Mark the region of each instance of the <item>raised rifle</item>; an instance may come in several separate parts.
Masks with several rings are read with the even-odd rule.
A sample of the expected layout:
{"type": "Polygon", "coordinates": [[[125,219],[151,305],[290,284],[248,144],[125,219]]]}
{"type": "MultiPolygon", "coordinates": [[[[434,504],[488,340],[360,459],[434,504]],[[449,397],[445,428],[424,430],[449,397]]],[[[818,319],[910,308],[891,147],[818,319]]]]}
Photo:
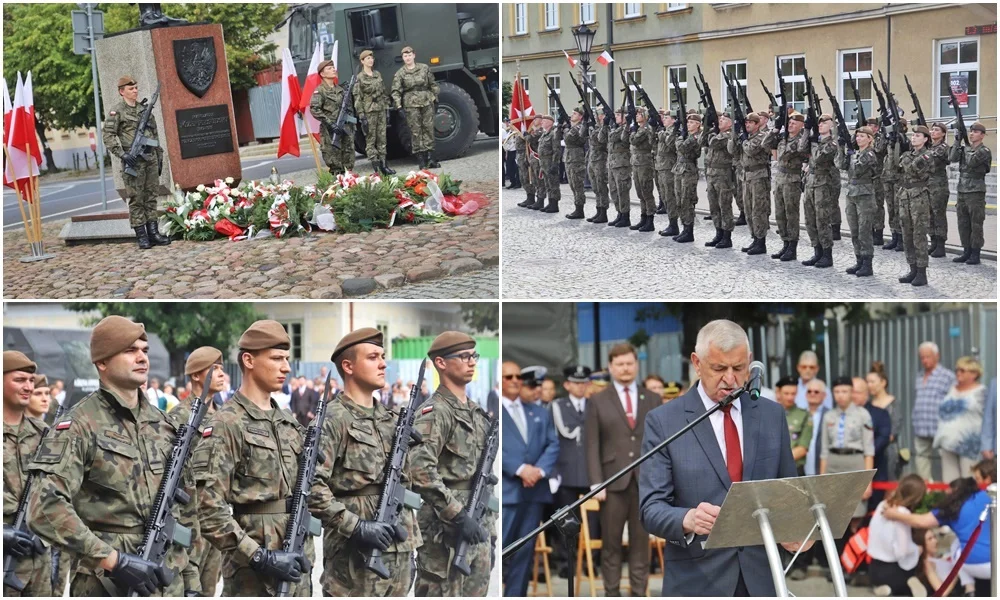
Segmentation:
{"type": "Polygon", "coordinates": [[[722,71],[727,88],[728,93],[733,107],[736,130],[739,135],[741,141],[746,141],[749,136],[746,127],[745,115],[743,111],[739,97],[739,92],[736,88],[736,84],[731,80],[723,67],[722,71]]]}
{"type": "Polygon", "coordinates": [[[675,72],[671,70],[670,74],[671,84],[675,93],[676,98],[678,105],[678,116],[677,120],[682,137],[682,139],[687,139],[688,135],[686,124],[686,109],[683,95],[675,72]]]}
{"type": "MultiPolygon", "coordinates": [[[[971,146],[967,131],[964,122],[959,103],[953,89],[949,85],[950,103],[955,111],[956,117],[954,123],[954,127],[956,131],[956,140],[960,141],[967,146],[971,146]]],[[[960,155],[960,165],[964,165],[965,152],[963,150],[960,155]]]]}
{"type": "Polygon", "coordinates": [[[888,108],[891,118],[891,130],[887,138],[892,147],[892,153],[894,163],[898,159],[900,151],[908,145],[905,136],[902,136],[902,128],[900,120],[900,113],[897,102],[894,95],[889,88],[880,71],[879,72],[879,78],[888,101],[888,108]]]}
{"type": "Polygon", "coordinates": [[[583,89],[572,73],[570,71],[570,77],[579,94],[583,106],[584,114],[584,122],[590,127],[596,126],[596,118],[592,111],[583,89]]]}
{"type": "Polygon", "coordinates": [[[352,97],[356,76],[352,74],[346,91],[344,94],[341,107],[336,121],[331,128],[331,143],[335,148],[341,149],[341,139],[345,131],[345,126],[352,118],[349,113],[349,107],[353,105],[352,97]]]}
{"type": "Polygon", "coordinates": [[[906,75],[903,76],[915,108],[912,112],[913,113],[917,114],[917,124],[920,125],[927,126],[927,122],[919,102],[918,96],[913,89],[906,75]]]}
{"type": "MultiPolygon", "coordinates": [[[[886,100],[879,86],[874,82],[871,83],[879,105],[880,123],[880,127],[888,127],[891,123],[891,118],[886,100]]],[[[888,86],[885,85],[881,72],[879,69],[879,79],[883,81],[882,87],[888,90],[888,86]]]]}
{"type": "Polygon", "coordinates": [[[833,111],[837,124],[838,137],[840,144],[848,148],[857,149],[855,140],[852,139],[840,106],[833,92],[826,81],[825,76],[821,76],[822,81],[833,111]]]}
{"type": "Polygon", "coordinates": [[[850,83],[855,101],[855,112],[857,119],[856,130],[866,125],[867,121],[864,111],[861,96],[857,84],[852,75],[848,73],[850,83]]]}
{"type": "MultiPolygon", "coordinates": [[[[321,522],[310,514],[308,504],[308,498],[314,482],[317,463],[326,461],[321,452],[320,442],[331,393],[331,380],[332,372],[329,372],[324,387],[323,395],[317,400],[314,420],[308,427],[305,434],[302,451],[300,455],[297,477],[291,500],[291,514],[285,532],[282,551],[303,554],[307,535],[317,536],[321,534],[321,522]]],[[[290,594],[291,581],[281,581],[278,587],[278,596],[286,597],[290,594]]]]}
{"type": "Polygon", "coordinates": [[[137,170],[133,167],[127,163],[137,161],[140,156],[144,156],[148,149],[159,147],[159,142],[155,139],[147,137],[145,133],[150,121],[152,115],[152,111],[159,97],[160,85],[158,82],[151,100],[145,103],[145,108],[140,117],[134,138],[129,150],[123,155],[122,160],[125,167],[124,172],[131,176],[137,176],[137,170]],[[130,161],[125,161],[127,157],[130,161]]]}
{"type": "MultiPolygon", "coordinates": [[[[473,480],[473,487],[466,503],[465,510],[474,521],[480,522],[487,511],[498,512],[497,501],[491,489],[499,482],[493,472],[493,465],[499,449],[499,415],[495,414],[491,419],[485,446],[478,460],[477,468],[473,480]]],[[[469,543],[458,535],[454,546],[456,550],[452,563],[454,567],[467,576],[471,574],[471,568],[467,559],[469,543]]]]}
{"type": "Polygon", "coordinates": [[[780,65],[780,59],[776,57],[776,71],[778,79],[778,94],[781,98],[782,102],[780,108],[780,113],[776,119],[776,127],[784,127],[784,140],[787,142],[789,136],[788,125],[788,91],[786,91],[783,74],[780,65]]]}
{"type": "Polygon", "coordinates": [[[617,125],[614,118],[614,110],[607,102],[597,87],[592,84],[584,77],[582,81],[583,86],[587,87],[593,91],[604,112],[605,118],[604,123],[609,126],[610,129],[614,129],[617,125]]]}
{"type": "Polygon", "coordinates": [[[764,83],[762,79],[759,79],[763,89],[764,89],[765,93],[769,99],[770,106],[772,111],[776,113],[778,109],[778,105],[777,101],[775,97],[767,87],[764,83]]]}
{"type": "Polygon", "coordinates": [[[620,77],[623,85],[623,92],[627,108],[627,118],[626,122],[631,131],[635,132],[638,127],[636,117],[637,112],[634,99],[634,96],[630,87],[626,80],[624,72],[620,66],[619,68],[620,77]]]}
{"type": "Polygon", "coordinates": [[[635,82],[630,73],[628,77],[631,85],[635,86],[640,98],[647,109],[648,116],[647,120],[652,126],[654,130],[659,130],[664,128],[664,125],[661,119],[657,108],[645,90],[635,82]]]}
{"type": "Polygon", "coordinates": [[[706,126],[711,127],[717,134],[719,130],[719,118],[710,87],[702,72],[700,65],[696,65],[697,71],[701,84],[699,91],[702,99],[702,103],[706,108],[706,126]]]}
{"type": "Polygon", "coordinates": [[[747,114],[754,111],[746,94],[746,87],[740,87],[739,90],[741,100],[744,106],[745,110],[747,114]]]}
{"type": "Polygon", "coordinates": [[[806,84],[806,89],[808,101],[807,112],[807,116],[805,126],[809,131],[809,139],[811,143],[819,140],[819,117],[821,113],[817,112],[815,91],[813,87],[812,80],[808,75],[807,69],[804,69],[804,76],[806,84]]]}
{"type": "MultiPolygon", "coordinates": [[[[402,479],[404,462],[408,451],[412,444],[422,442],[422,436],[412,428],[420,402],[419,392],[423,383],[426,360],[421,363],[416,382],[410,392],[409,403],[401,408],[395,429],[389,459],[385,467],[375,520],[376,522],[393,526],[396,540],[405,540],[406,534],[400,523],[400,518],[404,509],[419,509],[422,503],[420,496],[403,486],[402,479]]],[[[365,567],[384,579],[389,579],[390,573],[382,558],[382,551],[374,547],[364,558],[365,567]]]]}
{"type": "MultiPolygon", "coordinates": [[[[31,471],[26,478],[23,490],[11,525],[14,529],[26,532],[30,534],[31,532],[27,524],[27,506],[31,491],[37,477],[36,472],[31,471]]],[[[5,547],[4,552],[4,585],[19,592],[24,590],[26,583],[20,580],[15,573],[16,556],[5,547]]],[[[50,428],[46,427],[43,431],[41,438],[44,439],[50,428]]],[[[39,553],[44,552],[44,547],[34,549],[39,553]]]]}
{"type": "Polygon", "coordinates": [[[547,78],[542,78],[549,90],[550,98],[554,98],[557,106],[558,114],[557,119],[560,125],[566,125],[570,124],[569,116],[562,103],[559,95],[552,87],[547,78]]]}

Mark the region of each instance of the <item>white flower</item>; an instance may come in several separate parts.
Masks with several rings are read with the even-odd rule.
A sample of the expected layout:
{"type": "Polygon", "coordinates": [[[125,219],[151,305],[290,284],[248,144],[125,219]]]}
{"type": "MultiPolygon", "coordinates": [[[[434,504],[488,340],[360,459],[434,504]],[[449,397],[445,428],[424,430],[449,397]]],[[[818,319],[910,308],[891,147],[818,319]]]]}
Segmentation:
{"type": "Polygon", "coordinates": [[[199,184],[196,188],[197,191],[200,192],[204,192],[206,188],[204,184],[199,184]]]}
{"type": "Polygon", "coordinates": [[[229,177],[225,178],[225,183],[228,185],[232,185],[234,182],[234,178],[232,177],[229,177]]]}

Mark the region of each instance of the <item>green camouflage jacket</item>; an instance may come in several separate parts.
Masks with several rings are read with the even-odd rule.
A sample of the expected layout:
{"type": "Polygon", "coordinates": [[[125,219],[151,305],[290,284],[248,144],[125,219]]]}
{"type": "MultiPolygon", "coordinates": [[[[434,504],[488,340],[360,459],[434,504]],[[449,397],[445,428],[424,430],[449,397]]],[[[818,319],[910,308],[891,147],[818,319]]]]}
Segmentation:
{"type": "Polygon", "coordinates": [[[413,69],[409,70],[404,66],[397,71],[393,78],[391,92],[394,108],[424,107],[436,103],[439,92],[439,87],[428,65],[420,63],[416,63],[413,69]]]}
{"type": "MultiPolygon", "coordinates": [[[[103,142],[108,151],[113,155],[120,158],[130,149],[136,134],[140,118],[146,107],[138,103],[134,106],[130,106],[122,100],[115,105],[109,112],[103,127],[103,142]]],[[[155,116],[151,114],[148,123],[145,136],[158,140],[158,131],[155,116]]],[[[163,148],[157,147],[155,153],[162,157],[163,148]]]]}
{"type": "Polygon", "coordinates": [[[960,162],[960,174],[957,191],[962,193],[981,192],[986,192],[985,176],[990,172],[992,163],[992,154],[990,150],[985,144],[981,144],[977,147],[965,146],[957,143],[952,145],[949,156],[950,162],[960,162]]]}
{"type": "Polygon", "coordinates": [[[364,114],[371,114],[388,108],[388,100],[380,72],[376,71],[370,76],[361,71],[357,75],[353,92],[355,109],[364,114]]]}

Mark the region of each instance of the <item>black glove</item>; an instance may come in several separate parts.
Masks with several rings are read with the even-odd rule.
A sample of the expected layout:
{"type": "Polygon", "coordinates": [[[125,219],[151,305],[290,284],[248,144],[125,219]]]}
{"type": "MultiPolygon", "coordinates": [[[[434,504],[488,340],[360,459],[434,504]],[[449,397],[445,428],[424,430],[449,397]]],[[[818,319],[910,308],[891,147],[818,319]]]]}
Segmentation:
{"type": "Polygon", "coordinates": [[[370,549],[376,548],[384,552],[389,548],[393,541],[395,532],[393,527],[387,524],[374,521],[364,520],[360,520],[350,538],[354,543],[370,549]]]}
{"type": "Polygon", "coordinates": [[[117,565],[110,571],[110,577],[120,588],[133,590],[141,596],[149,596],[156,592],[158,588],[166,587],[166,582],[163,577],[164,573],[161,566],[132,554],[119,552],[117,565]]]}
{"type": "Polygon", "coordinates": [[[280,550],[269,550],[260,547],[250,560],[250,565],[253,570],[269,578],[296,583],[300,581],[302,575],[310,571],[311,565],[304,555],[300,553],[287,552],[280,550]]]}
{"type": "Polygon", "coordinates": [[[128,154],[123,154],[122,158],[122,162],[126,167],[134,169],[137,165],[138,161],[137,157],[134,157],[128,154]]]}
{"type": "Polygon", "coordinates": [[[487,535],[485,531],[480,525],[467,511],[463,510],[457,517],[454,522],[459,531],[459,535],[466,541],[472,544],[477,544],[486,541],[487,535]]]}
{"type": "Polygon", "coordinates": [[[4,525],[3,538],[4,549],[18,557],[28,557],[38,555],[44,553],[45,548],[40,539],[34,534],[29,531],[18,529],[8,525],[4,525]]]}

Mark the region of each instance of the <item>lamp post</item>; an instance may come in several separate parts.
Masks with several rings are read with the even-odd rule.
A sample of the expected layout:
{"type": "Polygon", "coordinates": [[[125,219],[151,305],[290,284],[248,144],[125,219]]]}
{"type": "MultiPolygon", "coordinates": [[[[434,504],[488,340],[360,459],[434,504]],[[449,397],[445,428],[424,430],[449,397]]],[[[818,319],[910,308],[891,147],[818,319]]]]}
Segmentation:
{"type": "Polygon", "coordinates": [[[590,55],[594,39],[597,31],[590,29],[586,24],[582,24],[572,31],[577,47],[581,62],[583,66],[583,71],[584,77],[587,77],[588,69],[590,62],[590,55]]]}

